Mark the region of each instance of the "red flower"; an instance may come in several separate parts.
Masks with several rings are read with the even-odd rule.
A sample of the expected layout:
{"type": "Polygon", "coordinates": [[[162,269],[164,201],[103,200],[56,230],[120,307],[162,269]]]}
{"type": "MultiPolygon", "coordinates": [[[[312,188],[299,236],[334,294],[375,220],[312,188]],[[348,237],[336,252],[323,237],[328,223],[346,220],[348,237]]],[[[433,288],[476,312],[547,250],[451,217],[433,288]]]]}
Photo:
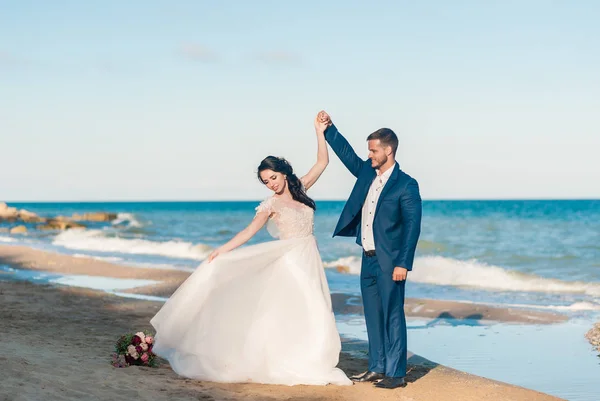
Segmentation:
{"type": "Polygon", "coordinates": [[[141,354],[143,351],[142,347],[138,345],[137,347],[136,345],[136,351],[141,354]]]}
{"type": "Polygon", "coordinates": [[[132,344],[136,346],[140,344],[141,342],[141,338],[139,336],[135,335],[136,336],[133,336],[132,340],[132,344]]]}

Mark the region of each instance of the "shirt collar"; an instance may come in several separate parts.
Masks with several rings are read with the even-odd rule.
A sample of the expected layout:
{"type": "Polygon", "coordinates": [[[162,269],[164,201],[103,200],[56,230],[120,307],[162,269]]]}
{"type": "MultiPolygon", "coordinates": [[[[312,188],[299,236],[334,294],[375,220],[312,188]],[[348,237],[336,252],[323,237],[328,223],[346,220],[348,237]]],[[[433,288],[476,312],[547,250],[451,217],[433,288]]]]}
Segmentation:
{"type": "Polygon", "coordinates": [[[388,180],[392,173],[397,163],[394,163],[390,168],[380,175],[378,175],[381,179],[381,180],[385,182],[388,180]]]}

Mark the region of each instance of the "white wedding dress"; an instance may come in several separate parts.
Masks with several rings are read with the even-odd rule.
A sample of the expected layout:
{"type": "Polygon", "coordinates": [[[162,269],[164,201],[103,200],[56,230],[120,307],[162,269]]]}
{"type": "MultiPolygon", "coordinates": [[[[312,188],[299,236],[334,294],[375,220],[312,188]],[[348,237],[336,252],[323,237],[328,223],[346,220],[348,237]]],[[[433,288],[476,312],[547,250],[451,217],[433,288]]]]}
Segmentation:
{"type": "Polygon", "coordinates": [[[263,202],[255,209],[272,213],[267,225],[268,230],[277,240],[245,247],[220,255],[210,263],[203,262],[178,289],[151,320],[156,332],[155,353],[168,360],[176,374],[190,378],[218,382],[249,382],[291,385],[303,384],[318,385],[352,385],[345,373],[337,368],[341,344],[334,317],[328,285],[313,232],[314,211],[301,203],[272,196],[263,202]]]}

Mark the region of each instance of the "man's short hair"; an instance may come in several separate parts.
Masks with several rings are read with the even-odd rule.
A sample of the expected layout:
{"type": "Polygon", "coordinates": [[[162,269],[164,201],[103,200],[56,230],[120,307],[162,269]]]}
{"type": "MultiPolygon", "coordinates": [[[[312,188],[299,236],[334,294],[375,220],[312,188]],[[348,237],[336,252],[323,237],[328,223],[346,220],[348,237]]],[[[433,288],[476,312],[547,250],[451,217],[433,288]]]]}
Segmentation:
{"type": "Polygon", "coordinates": [[[379,140],[383,147],[390,146],[394,155],[395,155],[397,150],[399,141],[397,136],[391,129],[387,128],[382,128],[372,133],[367,137],[367,141],[372,140],[379,140]]]}

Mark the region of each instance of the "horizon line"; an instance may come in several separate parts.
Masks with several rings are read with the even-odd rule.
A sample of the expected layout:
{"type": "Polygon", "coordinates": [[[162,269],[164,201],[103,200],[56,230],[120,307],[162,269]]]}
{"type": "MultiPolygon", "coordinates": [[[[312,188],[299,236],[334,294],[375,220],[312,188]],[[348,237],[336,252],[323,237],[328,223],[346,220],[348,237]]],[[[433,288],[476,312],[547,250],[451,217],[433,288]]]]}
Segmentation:
{"type": "MultiPolygon", "coordinates": [[[[112,200],[0,200],[8,205],[11,203],[204,203],[225,202],[229,203],[236,202],[260,202],[265,198],[255,199],[159,199],[134,199],[112,200]]],[[[428,202],[434,202],[479,201],[483,202],[488,201],[600,201],[600,197],[577,197],[569,198],[534,197],[530,198],[423,198],[422,200],[428,202]]],[[[344,202],[348,199],[336,198],[322,198],[318,199],[312,198],[317,202],[344,202]]]]}

